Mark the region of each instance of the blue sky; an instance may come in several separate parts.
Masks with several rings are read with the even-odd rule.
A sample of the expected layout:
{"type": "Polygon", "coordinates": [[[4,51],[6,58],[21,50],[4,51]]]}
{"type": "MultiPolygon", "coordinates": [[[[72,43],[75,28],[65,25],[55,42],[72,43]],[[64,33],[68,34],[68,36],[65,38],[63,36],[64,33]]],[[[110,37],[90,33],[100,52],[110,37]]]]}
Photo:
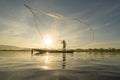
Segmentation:
{"type": "Polygon", "coordinates": [[[62,44],[61,46],[60,40],[61,40],[65,39],[67,43],[68,48],[120,48],[120,22],[119,24],[120,18],[120,0],[0,0],[0,45],[12,45],[22,47],[31,47],[44,48],[44,41],[40,36],[39,31],[41,32],[43,37],[49,36],[53,40],[53,44],[50,48],[61,48],[62,44]],[[68,18],[73,18],[78,19],[86,23],[87,23],[91,24],[94,31],[94,40],[92,40],[92,34],[87,25],[83,24],[85,23],[80,23],[74,20],[68,20],[62,19],[64,20],[54,19],[54,18],[44,14],[39,13],[39,11],[41,11],[50,12],[50,14],[56,13],[68,18]],[[38,25],[39,29],[37,32],[36,27],[36,26],[34,22],[32,13],[24,6],[24,4],[28,4],[29,6],[38,10],[38,12],[34,12],[37,16],[38,25]]]}

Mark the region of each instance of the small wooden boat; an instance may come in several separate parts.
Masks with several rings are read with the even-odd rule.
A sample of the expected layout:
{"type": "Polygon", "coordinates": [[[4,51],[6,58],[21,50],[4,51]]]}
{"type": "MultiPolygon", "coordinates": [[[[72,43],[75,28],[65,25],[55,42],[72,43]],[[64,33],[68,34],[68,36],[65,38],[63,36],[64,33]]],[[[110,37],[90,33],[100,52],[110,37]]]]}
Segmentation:
{"type": "Polygon", "coordinates": [[[73,53],[75,51],[71,50],[48,50],[38,49],[34,49],[34,51],[38,51],[40,53],[47,53],[45,52],[54,53],[73,53]]]}

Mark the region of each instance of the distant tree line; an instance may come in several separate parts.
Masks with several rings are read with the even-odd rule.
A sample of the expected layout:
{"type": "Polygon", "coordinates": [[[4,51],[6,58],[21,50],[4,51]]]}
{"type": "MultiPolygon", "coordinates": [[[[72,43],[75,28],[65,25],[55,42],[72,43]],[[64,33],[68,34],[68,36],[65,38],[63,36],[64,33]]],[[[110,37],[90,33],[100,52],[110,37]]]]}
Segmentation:
{"type": "Polygon", "coordinates": [[[32,49],[23,49],[19,50],[9,49],[1,49],[0,51],[30,51],[32,49]]]}
{"type": "Polygon", "coordinates": [[[100,49],[96,48],[90,48],[88,49],[75,49],[75,51],[87,52],[91,52],[89,51],[94,52],[120,52],[120,49],[112,48],[105,49],[103,48],[98,48],[100,49]]]}

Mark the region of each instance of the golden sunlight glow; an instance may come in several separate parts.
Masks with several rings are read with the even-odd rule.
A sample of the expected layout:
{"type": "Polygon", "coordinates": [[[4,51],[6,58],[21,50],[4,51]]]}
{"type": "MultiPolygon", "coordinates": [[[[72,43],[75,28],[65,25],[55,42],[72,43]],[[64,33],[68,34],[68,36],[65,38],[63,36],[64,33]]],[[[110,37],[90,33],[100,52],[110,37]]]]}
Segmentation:
{"type": "Polygon", "coordinates": [[[48,66],[43,66],[43,69],[48,69],[48,66]]]}
{"type": "Polygon", "coordinates": [[[52,38],[50,36],[46,36],[45,39],[45,45],[47,46],[51,46],[52,44],[52,38]]]}
{"type": "Polygon", "coordinates": [[[47,55],[45,58],[45,63],[48,63],[49,61],[49,59],[47,55]]]}

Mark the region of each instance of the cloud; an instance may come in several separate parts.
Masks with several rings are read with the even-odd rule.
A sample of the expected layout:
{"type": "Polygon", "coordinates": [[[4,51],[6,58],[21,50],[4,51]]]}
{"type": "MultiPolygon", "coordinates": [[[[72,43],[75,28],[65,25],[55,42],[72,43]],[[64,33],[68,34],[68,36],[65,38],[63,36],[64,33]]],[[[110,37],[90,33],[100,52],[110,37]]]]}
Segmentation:
{"type": "Polygon", "coordinates": [[[28,24],[18,21],[5,19],[0,19],[0,21],[4,26],[0,26],[3,27],[5,26],[6,27],[4,30],[0,30],[0,34],[13,35],[21,35],[25,34],[29,32],[31,28],[28,24]]]}
{"type": "Polygon", "coordinates": [[[120,48],[119,44],[120,46],[120,42],[118,40],[116,41],[108,41],[110,42],[106,41],[102,42],[103,41],[97,42],[95,42],[85,47],[99,48],[115,48],[113,47],[118,48],[120,48]]]}
{"type": "Polygon", "coordinates": [[[43,46],[41,41],[40,38],[39,34],[37,32],[34,27],[31,27],[31,24],[30,24],[26,22],[21,21],[17,21],[12,19],[11,20],[3,18],[0,18],[1,25],[4,25],[0,27],[5,27],[7,28],[0,29],[0,44],[5,45],[5,44],[7,45],[11,45],[23,47],[31,47],[29,46],[34,47],[32,46],[36,47],[34,46],[38,47],[43,46]]]}

